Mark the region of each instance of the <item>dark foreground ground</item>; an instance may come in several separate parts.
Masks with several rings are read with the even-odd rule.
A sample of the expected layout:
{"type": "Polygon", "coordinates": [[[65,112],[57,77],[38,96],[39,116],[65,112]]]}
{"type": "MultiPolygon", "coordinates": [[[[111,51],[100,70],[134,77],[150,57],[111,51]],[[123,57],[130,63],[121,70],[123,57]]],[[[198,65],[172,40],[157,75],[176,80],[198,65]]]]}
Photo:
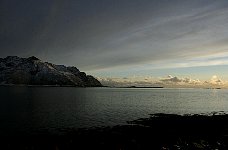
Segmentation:
{"type": "Polygon", "coordinates": [[[129,125],[110,127],[88,129],[70,130],[64,135],[50,135],[46,134],[29,136],[20,136],[2,137],[0,149],[13,149],[17,150],[21,149],[26,150],[59,150],[88,149],[111,150],[118,150],[153,149],[171,149],[193,150],[198,149],[228,149],[228,115],[223,114],[201,115],[184,115],[184,116],[169,114],[154,114],[149,118],[128,122],[129,125]]]}

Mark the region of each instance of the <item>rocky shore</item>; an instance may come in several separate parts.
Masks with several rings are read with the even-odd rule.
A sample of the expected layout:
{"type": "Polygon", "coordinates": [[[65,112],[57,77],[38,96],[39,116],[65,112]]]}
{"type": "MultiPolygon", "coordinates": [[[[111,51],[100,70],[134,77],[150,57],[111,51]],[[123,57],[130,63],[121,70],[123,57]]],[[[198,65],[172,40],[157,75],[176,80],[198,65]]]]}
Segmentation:
{"type": "Polygon", "coordinates": [[[2,137],[3,138],[1,148],[8,149],[24,149],[31,150],[35,149],[50,150],[60,150],[83,149],[126,150],[155,149],[162,150],[189,150],[204,149],[209,150],[213,149],[224,150],[228,148],[228,115],[224,114],[219,114],[206,115],[186,115],[164,114],[154,114],[149,117],[128,122],[128,125],[109,127],[103,127],[88,129],[66,129],[64,135],[51,135],[47,133],[42,133],[38,135],[23,136],[19,135],[2,137]]]}

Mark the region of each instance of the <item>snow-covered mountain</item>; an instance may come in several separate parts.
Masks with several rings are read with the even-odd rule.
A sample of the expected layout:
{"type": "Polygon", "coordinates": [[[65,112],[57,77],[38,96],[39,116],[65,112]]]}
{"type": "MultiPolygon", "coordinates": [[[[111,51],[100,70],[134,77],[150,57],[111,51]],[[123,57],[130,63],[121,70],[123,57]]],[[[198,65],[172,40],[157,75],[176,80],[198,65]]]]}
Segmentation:
{"type": "Polygon", "coordinates": [[[28,58],[22,58],[15,56],[9,56],[5,58],[0,58],[0,84],[11,84],[34,85],[53,85],[66,86],[70,86],[89,87],[102,86],[100,82],[92,76],[88,75],[87,76],[85,72],[81,72],[75,67],[67,67],[63,65],[56,65],[51,63],[45,62],[43,62],[39,59],[33,56],[28,58]]]}

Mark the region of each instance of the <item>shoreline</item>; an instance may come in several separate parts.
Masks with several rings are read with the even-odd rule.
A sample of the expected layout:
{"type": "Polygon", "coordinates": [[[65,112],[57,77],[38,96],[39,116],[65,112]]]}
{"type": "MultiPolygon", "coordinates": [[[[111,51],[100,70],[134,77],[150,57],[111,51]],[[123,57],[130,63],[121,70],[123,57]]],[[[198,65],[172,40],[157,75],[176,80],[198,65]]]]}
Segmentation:
{"type": "Polygon", "coordinates": [[[82,88],[86,88],[101,87],[105,87],[103,86],[82,86],[68,85],[32,85],[18,84],[0,84],[0,87],[69,87],[82,88]]]}
{"type": "Polygon", "coordinates": [[[86,129],[67,129],[64,135],[53,135],[46,133],[31,136],[6,136],[2,145],[10,149],[14,149],[19,146],[22,149],[94,149],[228,149],[228,115],[223,112],[219,113],[212,113],[208,115],[202,114],[177,115],[175,114],[153,114],[148,118],[143,118],[127,122],[129,125],[122,125],[111,127],[101,127],[86,129]]]}
{"type": "Polygon", "coordinates": [[[0,87],[67,87],[84,88],[112,88],[116,89],[114,88],[121,89],[197,89],[214,90],[224,90],[228,89],[228,88],[201,88],[197,87],[193,88],[192,87],[186,88],[187,87],[179,88],[181,87],[176,88],[164,87],[118,87],[102,86],[83,86],[67,85],[33,85],[17,84],[0,84],[0,87]]]}

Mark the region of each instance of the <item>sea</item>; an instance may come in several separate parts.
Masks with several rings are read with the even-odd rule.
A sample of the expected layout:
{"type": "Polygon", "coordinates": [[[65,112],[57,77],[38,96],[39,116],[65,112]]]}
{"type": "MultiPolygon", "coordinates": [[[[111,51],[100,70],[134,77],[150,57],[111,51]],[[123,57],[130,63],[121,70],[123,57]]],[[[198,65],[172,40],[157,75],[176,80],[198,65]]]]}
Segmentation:
{"type": "Polygon", "coordinates": [[[118,125],[123,125],[130,121],[136,120],[140,118],[146,118],[155,113],[178,114],[182,115],[187,114],[209,114],[217,112],[227,113],[228,109],[228,89],[211,89],[177,88],[107,88],[103,87],[99,88],[87,88],[65,87],[35,87],[11,86],[9,87],[0,87],[0,135],[29,134],[39,134],[44,133],[63,134],[67,131],[73,129],[75,130],[83,128],[110,127],[118,125]]]}

